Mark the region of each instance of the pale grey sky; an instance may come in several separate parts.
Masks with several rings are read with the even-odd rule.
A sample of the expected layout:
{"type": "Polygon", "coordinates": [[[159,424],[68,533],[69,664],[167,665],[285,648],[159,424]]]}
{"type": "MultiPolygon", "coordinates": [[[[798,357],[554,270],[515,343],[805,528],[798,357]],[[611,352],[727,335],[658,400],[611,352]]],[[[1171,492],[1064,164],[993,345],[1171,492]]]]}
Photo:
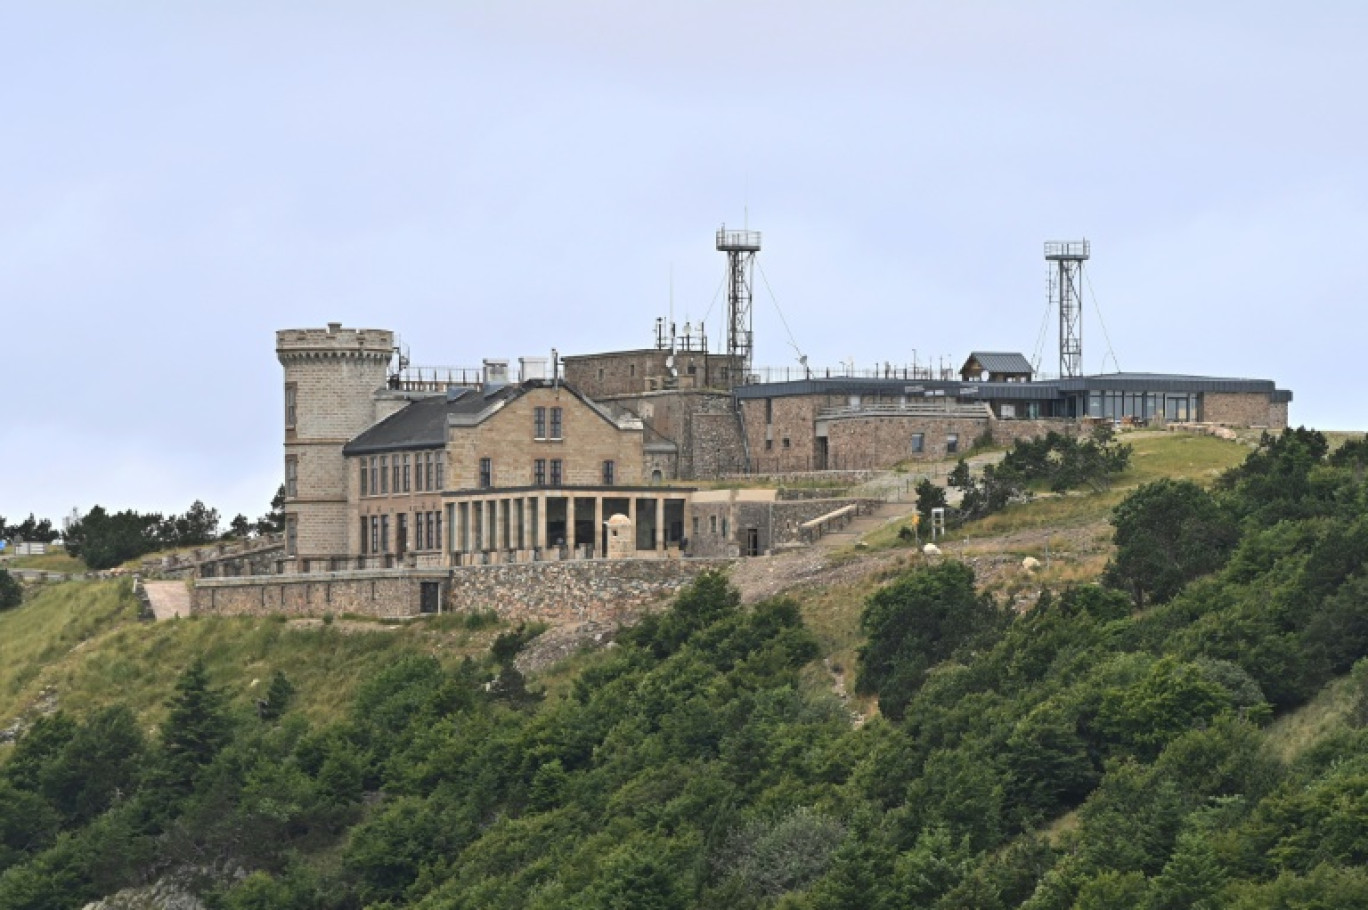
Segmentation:
{"type": "MultiPolygon", "coordinates": [[[[814,364],[961,360],[972,348],[1033,352],[1045,312],[1044,240],[1089,238],[1089,275],[1120,369],[1270,378],[1293,390],[1292,421],[1327,428],[1368,429],[1368,409],[1354,373],[1363,345],[1368,176],[1364,167],[1368,7],[1358,3],[689,2],[0,3],[0,328],[5,344],[0,515],[60,517],[76,506],[182,511],[197,497],[230,515],[262,513],[281,478],[281,382],[273,330],[334,322],[398,330],[418,364],[476,365],[483,358],[648,346],[653,319],[668,309],[672,268],[676,320],[703,318],[720,338],[722,258],[711,246],[720,223],[764,231],[763,269],[799,345],[814,364]]],[[[795,357],[763,283],[755,303],[758,363],[785,366],[795,357]]],[[[1086,370],[1115,370],[1091,298],[1082,329],[1086,370]]]]}

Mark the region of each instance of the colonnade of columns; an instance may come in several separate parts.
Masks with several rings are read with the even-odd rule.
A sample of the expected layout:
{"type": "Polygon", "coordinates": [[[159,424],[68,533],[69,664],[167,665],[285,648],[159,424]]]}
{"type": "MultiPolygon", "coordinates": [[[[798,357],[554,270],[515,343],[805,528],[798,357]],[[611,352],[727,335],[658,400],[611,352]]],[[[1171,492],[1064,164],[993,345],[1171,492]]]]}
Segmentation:
{"type": "Polygon", "coordinates": [[[649,492],[612,488],[600,490],[491,491],[487,494],[463,496],[446,504],[449,562],[460,565],[490,561],[486,554],[499,554],[498,561],[606,557],[604,527],[608,518],[623,513],[631,520],[638,555],[664,556],[683,536],[686,497],[653,488],[649,492]]]}

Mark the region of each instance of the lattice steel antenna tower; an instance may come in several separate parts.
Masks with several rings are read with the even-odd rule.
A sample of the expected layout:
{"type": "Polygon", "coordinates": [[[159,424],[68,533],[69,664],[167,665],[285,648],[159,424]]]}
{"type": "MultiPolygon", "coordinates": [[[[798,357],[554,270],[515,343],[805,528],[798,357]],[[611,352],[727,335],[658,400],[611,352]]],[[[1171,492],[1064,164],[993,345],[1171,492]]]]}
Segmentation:
{"type": "Polygon", "coordinates": [[[752,285],[755,254],[761,249],[761,235],[759,231],[739,230],[728,231],[724,225],[718,231],[716,237],[716,249],[728,253],[728,311],[727,352],[729,359],[729,377],[734,385],[746,383],[751,372],[753,348],[752,313],[752,285]]]}
{"type": "Polygon", "coordinates": [[[1057,307],[1059,315],[1059,352],[1061,377],[1083,376],[1081,339],[1083,262],[1090,258],[1090,245],[1086,239],[1078,242],[1045,242],[1045,258],[1051,265],[1049,271],[1049,294],[1052,307],[1057,307]]]}

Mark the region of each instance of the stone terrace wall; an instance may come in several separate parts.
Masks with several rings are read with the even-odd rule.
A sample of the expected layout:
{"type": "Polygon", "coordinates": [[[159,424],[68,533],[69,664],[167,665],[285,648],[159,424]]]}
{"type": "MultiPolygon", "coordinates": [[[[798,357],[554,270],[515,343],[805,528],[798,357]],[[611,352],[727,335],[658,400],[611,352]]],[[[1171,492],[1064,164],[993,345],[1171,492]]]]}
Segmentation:
{"type": "Polygon", "coordinates": [[[317,616],[346,613],[381,618],[397,618],[418,615],[420,607],[420,582],[445,582],[449,574],[444,570],[376,570],[345,572],[326,572],[251,578],[198,579],[192,592],[191,615],[268,615],[317,616]]]}
{"type": "Polygon", "coordinates": [[[419,615],[422,582],[441,583],[443,611],[464,612],[492,610],[506,620],[610,620],[638,611],[642,606],[678,590],[704,570],[729,566],[729,560],[631,559],[474,566],[446,570],[423,569],[326,572],[253,578],[200,579],[193,587],[191,612],[195,615],[271,615],[316,616],[347,613],[379,618],[402,618],[419,615]]]}
{"type": "Polygon", "coordinates": [[[560,621],[613,620],[637,612],[646,604],[674,593],[707,569],[720,569],[730,565],[730,560],[674,559],[631,559],[478,566],[456,571],[447,600],[447,608],[454,612],[495,611],[501,618],[511,621],[536,620],[560,621]]]}

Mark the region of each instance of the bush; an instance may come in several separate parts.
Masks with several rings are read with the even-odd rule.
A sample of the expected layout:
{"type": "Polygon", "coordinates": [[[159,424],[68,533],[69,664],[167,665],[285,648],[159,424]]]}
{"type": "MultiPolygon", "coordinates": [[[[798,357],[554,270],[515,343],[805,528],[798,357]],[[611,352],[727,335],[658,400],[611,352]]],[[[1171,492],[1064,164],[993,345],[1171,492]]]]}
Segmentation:
{"type": "Polygon", "coordinates": [[[22,603],[23,595],[22,585],[5,570],[0,568],[0,610],[13,608],[18,606],[22,603]]]}

